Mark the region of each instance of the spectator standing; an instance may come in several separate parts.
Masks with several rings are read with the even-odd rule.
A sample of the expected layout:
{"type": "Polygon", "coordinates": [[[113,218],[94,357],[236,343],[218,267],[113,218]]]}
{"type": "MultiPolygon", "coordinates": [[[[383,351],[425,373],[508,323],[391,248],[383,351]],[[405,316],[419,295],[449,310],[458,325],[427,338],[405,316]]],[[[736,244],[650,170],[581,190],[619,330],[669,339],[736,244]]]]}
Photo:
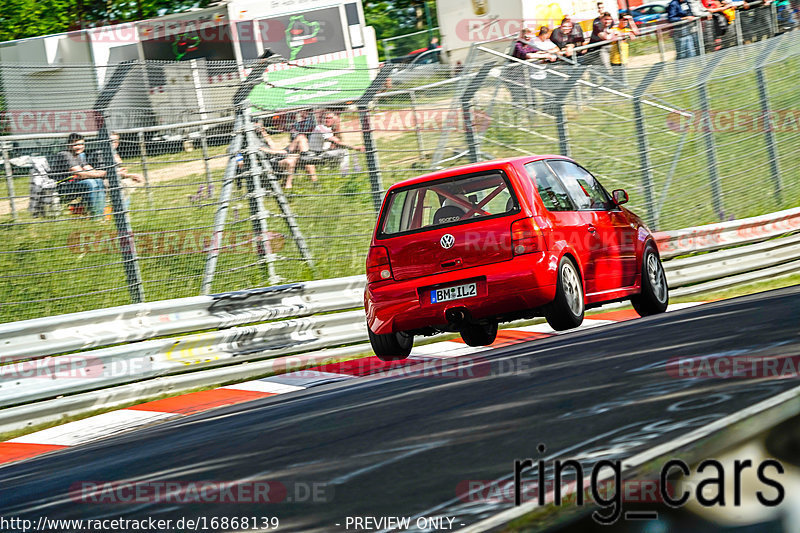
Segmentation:
{"type": "MultiPolygon", "coordinates": [[[[538,39],[533,36],[533,30],[530,28],[523,28],[515,44],[512,56],[522,60],[537,60],[554,61],[557,59],[554,53],[542,50],[542,48],[548,48],[552,51],[556,46],[551,42],[545,44],[546,39],[538,39]]],[[[540,37],[543,29],[546,36],[550,29],[545,26],[540,29],[540,37]]]]}
{"type": "Polygon", "coordinates": [[[688,0],[671,0],[667,7],[668,21],[673,24],[683,22],[683,24],[673,30],[673,36],[675,41],[676,55],[676,59],[681,59],[695,56],[699,54],[698,43],[697,37],[693,27],[689,22],[696,19],[688,0]]]}
{"type": "Polygon", "coordinates": [[[612,68],[620,77],[624,77],[624,68],[628,61],[629,53],[629,45],[628,40],[639,35],[640,32],[631,15],[623,15],[619,20],[617,27],[615,28],[616,40],[611,46],[609,51],[610,61],[612,68]]]}
{"type": "Polygon", "coordinates": [[[56,171],[68,173],[69,177],[58,185],[59,195],[81,195],[91,215],[96,219],[100,219],[104,212],[106,200],[106,192],[104,180],[107,171],[94,169],[87,161],[85,150],[86,145],[84,137],[78,133],[71,133],[67,140],[67,149],[59,153],[64,168],[56,171]]]}
{"type": "Polygon", "coordinates": [[[572,21],[568,17],[564,17],[561,22],[560,26],[552,32],[550,39],[557,47],[559,55],[563,55],[572,58],[574,53],[574,47],[583,45],[583,36],[578,37],[573,31],[574,26],[572,21]]]}
{"type": "MultiPolygon", "coordinates": [[[[613,19],[610,13],[604,12],[601,17],[597,17],[600,19],[600,24],[593,24],[593,30],[589,42],[591,44],[604,42],[613,40],[616,35],[615,29],[613,27],[613,19]]],[[[597,45],[597,47],[590,49],[586,56],[591,56],[591,61],[586,61],[591,64],[599,64],[604,66],[606,70],[611,70],[610,51],[608,45],[597,45]]]]}
{"type": "Polygon", "coordinates": [[[714,0],[701,0],[704,8],[711,14],[712,27],[713,33],[713,50],[718,50],[722,48],[722,36],[724,36],[728,28],[728,20],[724,13],[728,9],[730,8],[730,4],[726,1],[714,0]]]}
{"type": "Polygon", "coordinates": [[[543,60],[549,62],[553,62],[557,60],[557,54],[556,56],[557,47],[549,38],[551,32],[548,26],[541,26],[536,35],[530,43],[540,52],[544,54],[543,60]]]}
{"type": "Polygon", "coordinates": [[[603,21],[603,17],[606,12],[604,8],[604,2],[597,2],[598,15],[593,21],[593,33],[597,32],[602,31],[604,25],[603,21]]]}

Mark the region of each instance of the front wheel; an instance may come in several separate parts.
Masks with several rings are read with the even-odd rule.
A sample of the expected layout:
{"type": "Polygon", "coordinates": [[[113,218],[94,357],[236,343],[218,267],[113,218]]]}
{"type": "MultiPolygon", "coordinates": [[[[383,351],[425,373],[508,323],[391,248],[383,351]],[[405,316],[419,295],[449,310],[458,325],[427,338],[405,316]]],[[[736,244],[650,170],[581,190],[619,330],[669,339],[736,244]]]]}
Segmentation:
{"type": "Polygon", "coordinates": [[[498,324],[495,320],[488,324],[466,324],[460,331],[461,336],[465,344],[472,347],[491,345],[495,341],[498,330],[498,324]]]}
{"type": "Polygon", "coordinates": [[[413,346],[413,336],[404,332],[400,332],[385,334],[375,334],[368,327],[369,340],[375,354],[379,359],[386,362],[404,360],[409,356],[413,346]]]}
{"type": "Polygon", "coordinates": [[[644,253],[641,280],[641,293],[636,295],[631,298],[631,303],[638,314],[643,317],[664,312],[668,305],[668,286],[664,270],[659,257],[652,247],[647,247],[644,253]]]}
{"type": "Polygon", "coordinates": [[[585,304],[582,284],[577,268],[571,259],[567,257],[562,257],[559,263],[555,298],[546,308],[545,317],[549,325],[556,331],[562,331],[580,326],[583,320],[585,304]]]}

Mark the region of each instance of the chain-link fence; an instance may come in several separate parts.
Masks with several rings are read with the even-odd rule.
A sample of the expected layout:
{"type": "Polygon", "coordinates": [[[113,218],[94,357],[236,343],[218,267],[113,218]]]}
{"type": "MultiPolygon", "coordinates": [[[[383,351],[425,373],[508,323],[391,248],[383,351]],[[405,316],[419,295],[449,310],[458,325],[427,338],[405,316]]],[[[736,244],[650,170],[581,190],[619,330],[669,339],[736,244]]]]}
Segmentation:
{"type": "Polygon", "coordinates": [[[1,65],[6,134],[2,139],[4,178],[0,187],[0,322],[108,306],[360,273],[383,189],[392,183],[438,168],[490,158],[555,152],[570,155],[598,176],[607,188],[627,188],[632,206],[656,229],[671,229],[760,214],[800,205],[797,146],[800,129],[799,93],[800,31],[772,38],[678,61],[661,61],[657,53],[649,64],[610,70],[598,65],[534,64],[506,56],[511,40],[476,46],[464,67],[428,65],[419,71],[304,65],[301,70],[273,58],[263,74],[224,63],[132,64],[109,67],[66,66],[55,71],[31,65],[1,65]],[[332,100],[328,84],[347,75],[363,88],[332,100]],[[83,131],[85,144],[66,136],[83,131]],[[90,176],[84,164],[107,175],[90,176]],[[364,93],[363,76],[374,80],[364,93]],[[152,85],[158,75],[165,85],[152,85]]]}

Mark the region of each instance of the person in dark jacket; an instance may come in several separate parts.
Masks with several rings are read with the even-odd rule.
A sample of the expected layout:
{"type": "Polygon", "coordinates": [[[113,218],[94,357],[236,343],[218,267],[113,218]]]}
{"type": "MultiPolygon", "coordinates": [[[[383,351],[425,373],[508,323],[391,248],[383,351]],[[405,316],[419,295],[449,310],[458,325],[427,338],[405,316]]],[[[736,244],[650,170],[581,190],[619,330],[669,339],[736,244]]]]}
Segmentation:
{"type": "MultiPolygon", "coordinates": [[[[675,39],[676,59],[681,59],[695,56],[699,54],[699,44],[695,28],[693,24],[685,23],[675,29],[673,33],[673,38],[675,39]]],[[[688,0],[671,0],[667,7],[668,22],[672,23],[685,22],[691,21],[696,19],[688,0]]]]}

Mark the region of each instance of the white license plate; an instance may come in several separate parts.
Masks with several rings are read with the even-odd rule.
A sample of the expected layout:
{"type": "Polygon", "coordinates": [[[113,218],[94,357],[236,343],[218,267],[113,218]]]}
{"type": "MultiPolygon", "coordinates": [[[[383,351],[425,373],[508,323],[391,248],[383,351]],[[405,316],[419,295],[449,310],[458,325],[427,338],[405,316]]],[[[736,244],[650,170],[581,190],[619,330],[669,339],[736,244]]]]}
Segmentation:
{"type": "Polygon", "coordinates": [[[436,303],[471,297],[476,296],[477,294],[477,283],[470,283],[446,288],[431,290],[431,303],[436,303]]]}

